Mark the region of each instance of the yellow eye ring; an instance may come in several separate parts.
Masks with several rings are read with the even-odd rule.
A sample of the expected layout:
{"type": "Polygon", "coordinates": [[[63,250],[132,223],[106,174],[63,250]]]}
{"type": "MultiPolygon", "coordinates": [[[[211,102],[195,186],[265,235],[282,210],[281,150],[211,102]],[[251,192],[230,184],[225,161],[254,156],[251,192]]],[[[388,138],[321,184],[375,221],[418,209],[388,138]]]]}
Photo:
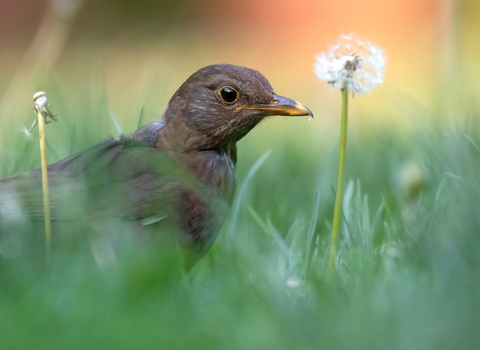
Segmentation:
{"type": "Polygon", "coordinates": [[[230,104],[234,104],[238,99],[239,94],[238,93],[235,89],[229,86],[225,86],[219,91],[219,95],[220,97],[225,103],[230,104]]]}

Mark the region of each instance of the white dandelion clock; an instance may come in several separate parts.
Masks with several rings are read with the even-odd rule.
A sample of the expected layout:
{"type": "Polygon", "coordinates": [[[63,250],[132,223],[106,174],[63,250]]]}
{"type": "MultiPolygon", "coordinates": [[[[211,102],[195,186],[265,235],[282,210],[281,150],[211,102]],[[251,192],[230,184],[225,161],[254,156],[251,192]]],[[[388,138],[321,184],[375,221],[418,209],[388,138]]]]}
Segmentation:
{"type": "Polygon", "coordinates": [[[383,79],[386,60],[384,54],[384,50],[372,43],[366,40],[362,40],[352,33],[348,35],[341,35],[337,44],[329,49],[326,53],[321,53],[316,57],[317,61],[315,65],[314,70],[319,79],[326,81],[335,88],[343,89],[346,88],[358,94],[365,93],[373,90],[376,85],[383,83],[383,79]]]}
{"type": "Polygon", "coordinates": [[[383,50],[370,42],[359,38],[352,33],[348,35],[340,35],[339,42],[325,53],[318,54],[314,70],[319,79],[326,81],[335,88],[342,89],[342,103],[340,137],[340,146],[337,185],[335,198],[334,217],[333,217],[330,249],[328,265],[330,274],[335,270],[337,246],[343,201],[343,189],[347,135],[348,103],[348,91],[359,94],[368,92],[374,89],[377,84],[382,84],[386,62],[383,50]]]}

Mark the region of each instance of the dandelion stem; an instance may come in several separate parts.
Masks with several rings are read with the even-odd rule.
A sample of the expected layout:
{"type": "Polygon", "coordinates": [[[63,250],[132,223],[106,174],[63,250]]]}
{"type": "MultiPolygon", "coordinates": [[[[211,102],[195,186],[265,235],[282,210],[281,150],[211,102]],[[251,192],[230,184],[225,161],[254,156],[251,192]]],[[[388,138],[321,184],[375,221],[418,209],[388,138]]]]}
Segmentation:
{"type": "Polygon", "coordinates": [[[345,162],[347,131],[348,97],[348,89],[345,83],[342,90],[342,104],[341,121],[340,142],[339,163],[336,196],[332,229],[330,251],[328,264],[329,272],[332,273],[335,269],[335,263],[337,247],[339,227],[342,209],[343,197],[343,187],[345,162]]]}
{"type": "Polygon", "coordinates": [[[41,157],[42,182],[44,205],[45,234],[46,259],[47,263],[50,261],[52,248],[51,247],[51,216],[50,212],[49,189],[48,181],[47,164],[46,154],[45,137],[45,121],[46,117],[42,111],[43,110],[37,110],[37,115],[39,130],[40,149],[41,157]]]}

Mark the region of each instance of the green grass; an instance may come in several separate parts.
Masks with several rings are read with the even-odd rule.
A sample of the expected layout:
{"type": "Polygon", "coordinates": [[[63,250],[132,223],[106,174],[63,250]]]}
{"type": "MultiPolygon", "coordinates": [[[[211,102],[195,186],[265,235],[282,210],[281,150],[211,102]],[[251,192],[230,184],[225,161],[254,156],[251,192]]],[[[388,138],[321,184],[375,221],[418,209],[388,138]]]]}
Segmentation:
{"type": "MultiPolygon", "coordinates": [[[[374,349],[474,349],[480,346],[480,151],[480,133],[478,112],[454,122],[426,122],[414,133],[406,135],[387,130],[363,132],[354,129],[348,139],[344,221],[341,225],[336,275],[329,283],[327,269],[338,149],[335,136],[322,142],[305,123],[292,130],[287,137],[265,136],[269,129],[264,124],[239,143],[238,186],[234,206],[214,247],[187,276],[179,273],[177,258],[140,245],[126,237],[127,252],[116,263],[108,244],[92,251],[92,244],[55,251],[50,271],[39,273],[23,258],[0,258],[0,341],[2,349],[374,349]],[[402,169],[407,162],[414,162],[421,170],[421,179],[409,184],[401,178],[402,169]]],[[[60,122],[48,125],[49,162],[56,161],[115,133],[107,110],[98,103],[77,105],[66,98],[57,98],[53,108],[60,122]]],[[[2,150],[2,176],[38,167],[38,136],[28,142],[19,133],[6,136],[5,129],[2,150]]]]}

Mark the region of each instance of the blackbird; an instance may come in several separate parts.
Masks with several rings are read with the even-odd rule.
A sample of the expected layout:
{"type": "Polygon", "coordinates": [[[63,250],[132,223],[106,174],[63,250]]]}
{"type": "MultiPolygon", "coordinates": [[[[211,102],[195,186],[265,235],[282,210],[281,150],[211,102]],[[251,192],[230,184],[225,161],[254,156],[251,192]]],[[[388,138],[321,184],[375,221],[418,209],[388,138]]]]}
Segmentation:
{"type": "MultiPolygon", "coordinates": [[[[119,228],[138,234],[149,232],[155,237],[173,237],[175,241],[191,247],[200,255],[204,254],[213,243],[231,205],[236,185],[235,167],[237,159],[236,143],[267,116],[313,116],[310,110],[298,102],[275,94],[268,80],[258,71],[234,65],[220,64],[202,68],[188,78],[172,96],[161,120],[143,126],[131,135],[121,135],[119,139],[111,139],[48,166],[48,170],[54,241],[80,223],[94,231],[105,231],[113,221],[119,228]],[[69,223],[60,229],[54,224],[69,223]]],[[[31,171],[0,180],[0,232],[11,236],[20,229],[33,231],[41,243],[43,236],[43,200],[40,169],[31,171]]]]}

